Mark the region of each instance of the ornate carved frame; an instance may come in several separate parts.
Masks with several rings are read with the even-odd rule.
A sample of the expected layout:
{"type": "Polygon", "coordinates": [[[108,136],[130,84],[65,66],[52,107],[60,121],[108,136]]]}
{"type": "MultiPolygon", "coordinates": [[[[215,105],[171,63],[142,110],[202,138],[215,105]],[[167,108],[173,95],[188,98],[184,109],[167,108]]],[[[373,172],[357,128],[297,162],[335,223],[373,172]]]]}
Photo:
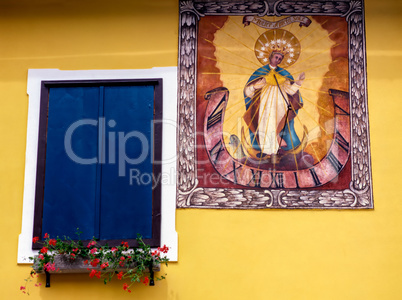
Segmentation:
{"type": "Polygon", "coordinates": [[[180,1],[179,50],[178,104],[177,189],[177,207],[182,208],[190,207],[197,208],[235,208],[240,209],[273,208],[363,209],[373,208],[369,129],[368,116],[366,76],[366,56],[364,10],[363,0],[346,0],[330,1],[326,0],[298,1],[286,0],[220,1],[197,0],[193,1],[180,1]],[[303,189],[298,190],[278,189],[246,189],[206,188],[198,186],[196,162],[196,117],[197,37],[198,23],[201,17],[208,15],[247,15],[259,16],[306,15],[323,15],[344,17],[348,23],[349,59],[349,82],[351,133],[351,181],[348,189],[342,190],[313,190],[303,189]]]}

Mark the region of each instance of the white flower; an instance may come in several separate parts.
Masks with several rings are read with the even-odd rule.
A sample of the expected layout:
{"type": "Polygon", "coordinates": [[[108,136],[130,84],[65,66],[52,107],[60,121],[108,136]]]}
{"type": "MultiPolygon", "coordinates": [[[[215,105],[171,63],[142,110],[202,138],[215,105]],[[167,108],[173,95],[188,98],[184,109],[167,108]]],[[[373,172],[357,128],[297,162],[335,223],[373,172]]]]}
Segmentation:
{"type": "Polygon", "coordinates": [[[294,57],[294,53],[290,53],[289,55],[290,57],[294,57]]]}
{"type": "Polygon", "coordinates": [[[261,47],[261,50],[265,51],[263,50],[267,49],[265,47],[261,47]]]}
{"type": "Polygon", "coordinates": [[[290,48],[289,50],[290,52],[294,52],[294,48],[290,48]]]}
{"type": "Polygon", "coordinates": [[[262,60],[265,62],[269,61],[268,60],[266,57],[262,60]]]}
{"type": "Polygon", "coordinates": [[[290,59],[288,59],[287,62],[290,63],[293,61],[290,59]]]}

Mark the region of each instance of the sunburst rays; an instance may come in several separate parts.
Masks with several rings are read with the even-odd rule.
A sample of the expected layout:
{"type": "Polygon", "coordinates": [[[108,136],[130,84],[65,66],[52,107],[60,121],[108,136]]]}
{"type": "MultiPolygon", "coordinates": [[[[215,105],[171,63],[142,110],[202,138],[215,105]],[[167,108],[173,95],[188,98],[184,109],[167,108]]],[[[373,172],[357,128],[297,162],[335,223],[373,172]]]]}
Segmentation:
{"type": "MultiPolygon", "coordinates": [[[[238,64],[235,64],[233,63],[220,60],[220,63],[228,64],[229,65],[238,67],[243,69],[248,70],[254,71],[254,69],[252,68],[245,67],[238,64]]],[[[217,61],[218,60],[210,57],[204,56],[202,56],[203,58],[208,59],[213,61],[217,61]]]]}
{"type": "Polygon", "coordinates": [[[257,67],[261,66],[260,65],[253,61],[248,59],[243,56],[241,56],[223,46],[217,44],[209,40],[205,39],[204,40],[213,45],[217,48],[224,50],[230,53],[238,58],[240,58],[251,64],[256,66],[257,67]]]}
{"type": "MultiPolygon", "coordinates": [[[[320,27],[316,27],[312,30],[309,31],[311,32],[307,32],[307,34],[302,37],[301,36],[300,42],[304,40],[309,36],[313,34],[315,32],[320,29],[320,27]]],[[[321,25],[323,25],[328,21],[326,21],[321,25]]],[[[303,27],[300,27],[300,31],[302,28],[303,27]]]]}
{"type": "MultiPolygon", "coordinates": [[[[206,60],[214,61],[220,72],[202,72],[201,75],[219,75],[224,84],[230,91],[231,97],[226,110],[224,123],[224,131],[239,136],[239,131],[238,121],[244,126],[248,126],[242,117],[246,112],[245,99],[243,93],[247,80],[254,71],[261,66],[254,53],[254,43],[266,30],[257,26],[253,23],[246,27],[242,26],[241,17],[229,17],[227,22],[221,27],[211,22],[218,30],[213,40],[203,39],[208,43],[214,45],[215,49],[214,57],[203,56],[206,60]]],[[[322,27],[313,21],[310,28],[302,27],[298,28],[290,24],[282,29],[292,32],[300,41],[302,50],[299,59],[293,66],[289,67],[289,72],[295,76],[304,72],[308,75],[301,88],[302,99],[306,101],[306,105],[296,115],[297,122],[296,129],[297,135],[306,133],[302,123],[310,123],[310,129],[317,126],[326,134],[331,134],[318,120],[319,113],[333,114],[330,108],[323,107],[317,103],[320,94],[329,94],[319,89],[322,80],[332,76],[324,76],[328,70],[328,66],[332,61],[329,56],[332,48],[337,46],[329,38],[336,30],[328,34],[322,27]],[[317,44],[321,45],[319,53],[311,46],[317,44]]],[[[318,136],[310,136],[309,141],[316,140],[318,136]]],[[[314,157],[320,162],[317,152],[314,157]]],[[[255,97],[248,101],[257,101],[255,97]]],[[[247,139],[253,142],[247,133],[247,139]]],[[[270,107],[262,109],[269,111],[270,107]]],[[[255,114],[252,119],[256,118],[255,114]]],[[[314,147],[310,147],[315,151],[314,147]]]]}
{"type": "Polygon", "coordinates": [[[215,27],[219,29],[228,36],[232,38],[234,40],[248,49],[252,51],[254,51],[251,47],[247,45],[240,40],[234,36],[228,33],[224,30],[215,24],[213,23],[211,24],[215,26],[215,27]]]}

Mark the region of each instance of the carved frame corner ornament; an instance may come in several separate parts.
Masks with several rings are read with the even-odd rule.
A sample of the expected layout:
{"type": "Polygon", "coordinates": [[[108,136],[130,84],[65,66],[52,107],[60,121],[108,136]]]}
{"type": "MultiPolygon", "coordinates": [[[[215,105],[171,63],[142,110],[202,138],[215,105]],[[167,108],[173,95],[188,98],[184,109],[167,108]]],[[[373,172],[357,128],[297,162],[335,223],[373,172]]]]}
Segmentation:
{"type": "Polygon", "coordinates": [[[180,1],[178,97],[177,162],[177,199],[176,204],[178,208],[211,208],[262,209],[266,208],[293,209],[373,209],[373,204],[369,130],[366,73],[366,51],[363,0],[312,0],[306,1],[288,0],[207,1],[180,1]],[[215,16],[223,15],[252,16],[338,16],[346,19],[348,26],[349,77],[349,90],[350,124],[349,159],[351,167],[349,188],[341,189],[285,188],[278,186],[262,188],[258,186],[244,188],[215,188],[199,186],[197,178],[196,123],[197,59],[198,25],[201,18],[208,15],[215,16]]]}

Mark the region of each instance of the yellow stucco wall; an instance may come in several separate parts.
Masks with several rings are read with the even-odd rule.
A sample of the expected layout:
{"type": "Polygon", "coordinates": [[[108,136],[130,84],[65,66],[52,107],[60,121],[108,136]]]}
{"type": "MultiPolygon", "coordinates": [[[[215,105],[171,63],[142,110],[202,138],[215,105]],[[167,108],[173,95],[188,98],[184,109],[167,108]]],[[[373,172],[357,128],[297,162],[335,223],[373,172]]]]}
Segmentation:
{"type": "MultiPolygon", "coordinates": [[[[86,275],[65,275],[53,276],[51,289],[31,288],[31,299],[178,299],[182,300],[203,299],[402,299],[402,209],[400,192],[400,136],[399,125],[402,107],[398,91],[402,83],[402,41],[400,37],[402,2],[395,0],[366,0],[366,11],[368,86],[375,209],[366,211],[299,211],[269,210],[265,211],[207,210],[190,209],[177,211],[176,227],[179,237],[179,262],[169,264],[167,279],[153,287],[136,286],[132,294],[124,294],[119,281],[106,286],[86,275]]],[[[0,134],[2,144],[0,151],[0,233],[1,239],[0,260],[0,299],[22,299],[27,296],[20,293],[19,288],[30,271],[30,266],[17,265],[17,242],[21,227],[25,149],[28,100],[26,93],[27,70],[31,68],[86,69],[122,69],[177,65],[178,7],[176,0],[136,1],[125,0],[105,1],[52,0],[20,1],[5,0],[0,2],[0,134]]]]}

